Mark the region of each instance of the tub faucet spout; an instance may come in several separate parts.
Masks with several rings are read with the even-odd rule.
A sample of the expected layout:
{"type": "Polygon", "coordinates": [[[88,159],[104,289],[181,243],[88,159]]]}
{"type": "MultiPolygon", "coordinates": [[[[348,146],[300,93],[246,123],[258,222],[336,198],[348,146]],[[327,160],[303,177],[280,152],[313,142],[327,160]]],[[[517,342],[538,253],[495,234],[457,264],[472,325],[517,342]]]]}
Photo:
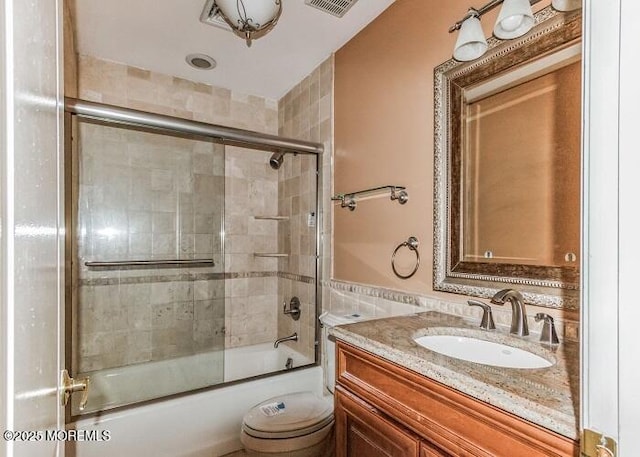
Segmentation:
{"type": "Polygon", "coordinates": [[[279,344],[286,341],[298,341],[298,336],[296,331],[295,333],[289,336],[281,338],[278,338],[274,343],[274,348],[278,348],[279,344]]]}

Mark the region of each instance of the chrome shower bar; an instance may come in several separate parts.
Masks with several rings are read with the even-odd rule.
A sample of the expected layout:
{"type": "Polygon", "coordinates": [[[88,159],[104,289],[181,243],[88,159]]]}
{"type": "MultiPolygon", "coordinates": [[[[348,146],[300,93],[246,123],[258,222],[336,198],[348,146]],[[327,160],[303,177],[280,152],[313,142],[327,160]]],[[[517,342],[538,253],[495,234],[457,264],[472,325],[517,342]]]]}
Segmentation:
{"type": "MultiPolygon", "coordinates": [[[[457,22],[449,28],[449,33],[453,33],[457,30],[459,30],[463,22],[472,15],[482,16],[484,14],[493,9],[497,6],[503,3],[504,0],[491,0],[480,8],[476,8],[470,7],[468,11],[462,19],[457,22]]],[[[533,5],[537,3],[542,0],[530,0],[530,4],[533,5]]]]}
{"type": "Polygon", "coordinates": [[[324,149],[323,144],[288,138],[252,131],[217,125],[125,108],[71,98],[65,98],[65,111],[90,119],[110,121],[136,127],[149,128],[178,133],[212,138],[222,143],[226,144],[270,151],[321,154],[324,149]]]}
{"type": "Polygon", "coordinates": [[[214,261],[211,259],[168,259],[164,260],[136,260],[114,261],[87,261],[83,264],[88,267],[111,267],[152,266],[186,266],[190,267],[199,266],[205,266],[209,267],[214,266],[214,261]]]}

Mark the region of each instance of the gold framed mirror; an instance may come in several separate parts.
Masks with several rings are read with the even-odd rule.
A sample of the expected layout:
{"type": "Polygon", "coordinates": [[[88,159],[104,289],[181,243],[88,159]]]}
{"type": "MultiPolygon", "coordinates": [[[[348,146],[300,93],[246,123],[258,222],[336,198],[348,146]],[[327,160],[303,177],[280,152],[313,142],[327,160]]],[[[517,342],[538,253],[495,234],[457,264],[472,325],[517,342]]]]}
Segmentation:
{"type": "Polygon", "coordinates": [[[489,50],[482,58],[463,64],[452,59],[435,68],[434,290],[490,298],[497,290],[512,286],[521,291],[528,303],[555,308],[578,308],[580,247],[581,35],[581,12],[560,13],[548,7],[535,14],[536,26],[523,37],[508,41],[489,39],[489,50]]]}

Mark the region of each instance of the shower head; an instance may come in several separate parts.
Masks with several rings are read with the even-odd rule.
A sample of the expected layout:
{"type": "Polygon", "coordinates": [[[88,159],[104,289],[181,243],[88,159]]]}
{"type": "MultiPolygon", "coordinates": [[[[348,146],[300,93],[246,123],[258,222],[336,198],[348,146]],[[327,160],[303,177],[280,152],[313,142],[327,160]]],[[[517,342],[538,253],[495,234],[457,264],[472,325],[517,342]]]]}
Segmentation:
{"type": "Polygon", "coordinates": [[[284,159],[284,153],[282,152],[278,152],[273,154],[270,158],[269,163],[271,167],[275,170],[278,170],[282,164],[284,159]]]}

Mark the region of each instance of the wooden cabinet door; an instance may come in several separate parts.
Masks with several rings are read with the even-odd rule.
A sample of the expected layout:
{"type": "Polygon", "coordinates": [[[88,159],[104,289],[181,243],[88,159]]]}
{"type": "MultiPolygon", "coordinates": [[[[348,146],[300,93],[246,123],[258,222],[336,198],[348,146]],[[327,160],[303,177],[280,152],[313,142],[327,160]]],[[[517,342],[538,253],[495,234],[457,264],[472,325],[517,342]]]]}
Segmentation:
{"type": "Polygon", "coordinates": [[[423,441],[420,446],[420,457],[452,457],[448,454],[447,454],[433,446],[423,441]]]}
{"type": "Polygon", "coordinates": [[[336,457],[420,457],[420,439],[416,436],[394,424],[381,415],[372,407],[360,399],[337,387],[335,394],[336,405],[335,409],[336,431],[336,457]]]}

